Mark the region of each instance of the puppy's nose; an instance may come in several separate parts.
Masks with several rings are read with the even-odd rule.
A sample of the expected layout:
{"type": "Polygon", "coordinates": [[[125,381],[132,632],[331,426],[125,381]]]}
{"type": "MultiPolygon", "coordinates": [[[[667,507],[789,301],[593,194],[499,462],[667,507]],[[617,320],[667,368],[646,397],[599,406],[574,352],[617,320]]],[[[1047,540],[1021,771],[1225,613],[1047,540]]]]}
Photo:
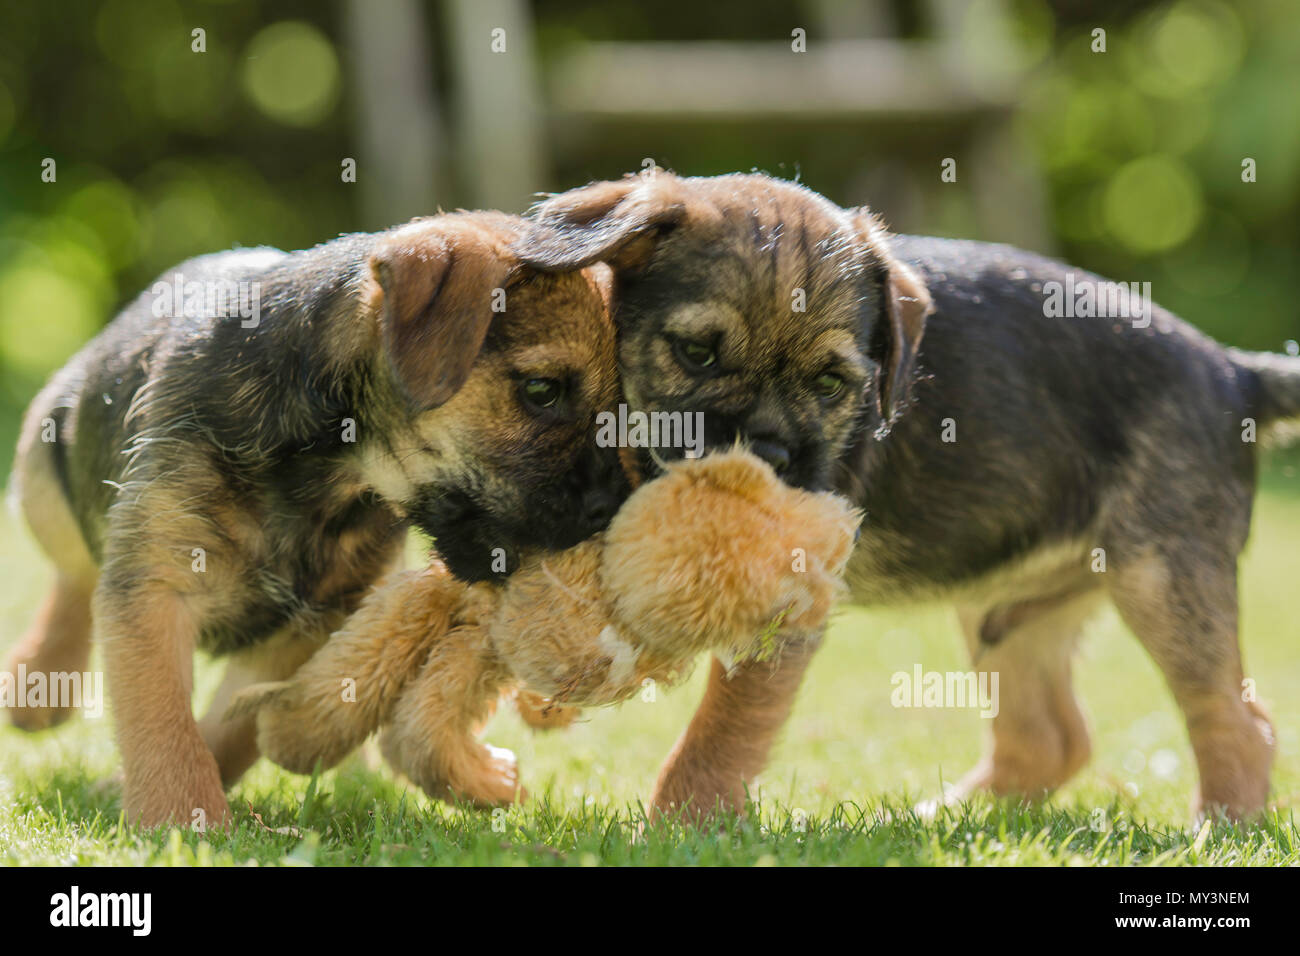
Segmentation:
{"type": "Polygon", "coordinates": [[[749,445],[752,453],[769,464],[777,475],[781,475],[789,468],[791,457],[789,449],[784,445],[768,440],[755,440],[749,445]]]}
{"type": "Polygon", "coordinates": [[[617,495],[611,492],[602,490],[594,490],[586,493],[582,500],[582,519],[586,527],[593,533],[604,529],[608,524],[619,507],[619,499],[617,495]]]}

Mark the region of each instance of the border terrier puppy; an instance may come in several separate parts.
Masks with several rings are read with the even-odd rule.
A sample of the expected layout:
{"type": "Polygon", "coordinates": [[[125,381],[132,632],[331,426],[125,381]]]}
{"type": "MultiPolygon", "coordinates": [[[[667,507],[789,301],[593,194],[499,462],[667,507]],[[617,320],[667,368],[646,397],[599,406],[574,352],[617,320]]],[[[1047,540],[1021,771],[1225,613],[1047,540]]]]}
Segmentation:
{"type": "MultiPolygon", "coordinates": [[[[148,825],[229,819],[224,790],[257,756],[253,721],[221,722],[229,697],[247,682],[287,677],[340,625],[380,574],[397,561],[411,520],[435,537],[440,554],[458,576],[474,581],[513,569],[521,549],[570,547],[605,526],[627,489],[615,450],[596,447],[594,416],[617,400],[617,381],[604,269],[538,274],[509,251],[523,220],[497,213],[459,213],[421,219],[382,233],[350,235],[299,253],[263,248],[205,256],[183,263],[134,301],[39,393],[27,413],[14,470],[16,500],[58,576],[32,628],[9,658],[9,672],[84,671],[92,629],[102,645],[125,775],[123,802],[128,817],[148,825]],[[225,683],[201,726],[190,713],[193,649],[231,656],[225,683]]],[[[12,721],[31,730],[57,723],[69,712],[51,707],[12,710],[12,721]]]]}
{"type": "MultiPolygon", "coordinates": [[[[863,604],[942,598],[954,601],[978,670],[1000,673],[1000,707],[987,756],[956,790],[1039,796],[1066,781],[1089,757],[1087,726],[1071,687],[1071,653],[1082,624],[1107,596],[1162,670],[1185,717],[1201,778],[1196,808],[1244,817],[1264,807],[1274,743],[1270,722],[1244,685],[1237,631],[1236,561],[1248,534],[1256,472],[1255,430],[1300,415],[1300,360],[1225,349],[1149,301],[1135,317],[1047,317],[1052,290],[1109,285],[1098,277],[1006,245],[889,235],[865,210],[843,210],[803,187],[755,174],[686,179],[657,171],[555,195],[540,204],[522,255],[539,268],[569,269],[604,260],[615,269],[614,309],[624,393],[635,409],[704,412],[710,447],[723,447],[741,435],[791,483],[814,488],[830,482],[867,513],[848,578],[854,599],[863,604]]],[[[727,675],[716,661],[704,702],[658,778],[655,806],[742,806],[744,780],[759,771],[794,698],[809,653],[785,655],[777,667],[749,666],[727,675]]]]}

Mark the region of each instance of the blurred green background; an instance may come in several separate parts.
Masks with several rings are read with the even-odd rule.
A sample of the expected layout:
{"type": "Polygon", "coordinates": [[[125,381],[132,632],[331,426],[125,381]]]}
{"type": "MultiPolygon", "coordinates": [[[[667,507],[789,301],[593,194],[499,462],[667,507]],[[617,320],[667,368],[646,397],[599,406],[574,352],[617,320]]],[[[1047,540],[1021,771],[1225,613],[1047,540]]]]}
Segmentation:
{"type": "MultiPolygon", "coordinates": [[[[798,3],[590,0],[283,0],[108,0],[104,3],[0,1],[0,465],[6,473],[21,410],[47,376],[153,278],[188,256],[238,245],[297,248],[459,205],[525,210],[533,195],[639,169],[646,159],[688,175],[755,169],[799,179],[843,204],[870,204],[898,230],[1018,242],[1124,281],[1151,281],[1155,298],[1226,343],[1278,351],[1300,332],[1290,285],[1300,273],[1300,21],[1294,0],[1119,2],[1071,0],[807,0],[798,3]],[[1256,182],[1242,182],[1243,160],[1255,161],[1256,182]],[[56,181],[42,181],[44,159],[56,161],[56,181]],[[356,182],[341,176],[346,160],[356,160],[356,182]],[[951,158],[956,181],[940,175],[951,158]]],[[[931,797],[975,760],[983,722],[962,710],[894,712],[885,675],[923,659],[930,670],[966,666],[949,608],[845,611],[815,663],[762,786],[780,805],[825,815],[840,801],[931,797]]],[[[1181,826],[1195,775],[1183,728],[1157,671],[1111,611],[1094,625],[1078,674],[1096,724],[1096,758],[1059,799],[1082,834],[1099,806],[1181,826]]],[[[0,831],[16,835],[0,862],[141,862],[153,852],[82,837],[78,821],[118,818],[114,792],[97,784],[115,764],[108,722],[87,721],[34,738],[1,727],[0,831]]],[[[495,719],[489,737],[520,752],[528,786],[568,807],[646,799],[654,770],[697,702],[702,672],[681,692],[600,712],[565,736],[533,736],[508,712],[495,719]]],[[[1274,795],[1286,816],[1300,787],[1300,676],[1295,665],[1294,545],[1300,534],[1300,480],[1293,457],[1270,464],[1243,573],[1243,645],[1280,731],[1274,795]]],[[[20,635],[50,574],[19,525],[0,516],[0,646],[20,635]]],[[[234,805],[256,804],[274,824],[301,818],[306,781],[262,764],[234,793],[234,805]]],[[[354,764],[326,784],[365,826],[376,773],[354,764]]],[[[401,847],[328,847],[333,860],[426,858],[402,826],[401,847]]],[[[1227,842],[1215,862],[1274,862],[1227,842]]],[[[220,670],[199,666],[199,699],[209,696],[220,670]]],[[[273,860],[281,850],[257,844],[251,853],[273,860]]],[[[381,798],[397,807],[402,791],[386,786],[381,798]]]]}
{"type": "Polygon", "coordinates": [[[808,0],[801,3],[572,0],[405,0],[259,3],[245,0],[114,0],[41,4],[0,0],[0,466],[7,467],[21,409],[48,375],[155,276],[187,256],[237,245],[308,246],[348,231],[377,228],[443,207],[491,205],[522,211],[533,194],[638,169],[646,158],[689,175],[756,168],[801,180],[843,204],[871,204],[899,230],[1018,242],[1123,280],[1151,280],[1155,297],[1224,342],[1275,350],[1300,333],[1290,286],[1300,269],[1300,32],[1291,0],[1137,2],[808,0]],[[956,160],[956,182],[940,179],[945,158],[956,160]],[[346,158],[357,160],[356,183],[340,176],[346,158]],[[56,182],[41,181],[45,158],[56,161],[56,182]],[[1257,182],[1241,180],[1245,159],[1255,160],[1257,182]]]}

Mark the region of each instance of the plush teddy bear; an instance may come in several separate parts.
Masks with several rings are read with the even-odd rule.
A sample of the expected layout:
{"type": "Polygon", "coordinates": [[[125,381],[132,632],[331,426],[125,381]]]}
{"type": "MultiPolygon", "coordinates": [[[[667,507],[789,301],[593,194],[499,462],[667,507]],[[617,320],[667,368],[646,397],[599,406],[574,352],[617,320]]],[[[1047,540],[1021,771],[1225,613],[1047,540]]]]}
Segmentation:
{"type": "Polygon", "coordinates": [[[761,460],[740,449],[668,465],[664,474],[636,489],[604,533],[563,552],[533,555],[503,583],[465,585],[440,566],[392,574],[376,587],[346,624],[289,681],[252,686],[236,698],[228,715],[256,712],[260,752],[287,769],[304,773],[333,765],[375,731],[382,729],[385,758],[433,796],[492,806],[522,798],[513,753],[481,744],[475,736],[504,692],[515,690],[523,718],[538,726],[565,724],[579,708],[615,703],[635,694],[647,679],[669,684],[686,676],[699,652],[710,651],[725,662],[772,658],[789,641],[812,638],[821,631],[835,601],[861,516],[840,497],[789,488],[761,460]]]}

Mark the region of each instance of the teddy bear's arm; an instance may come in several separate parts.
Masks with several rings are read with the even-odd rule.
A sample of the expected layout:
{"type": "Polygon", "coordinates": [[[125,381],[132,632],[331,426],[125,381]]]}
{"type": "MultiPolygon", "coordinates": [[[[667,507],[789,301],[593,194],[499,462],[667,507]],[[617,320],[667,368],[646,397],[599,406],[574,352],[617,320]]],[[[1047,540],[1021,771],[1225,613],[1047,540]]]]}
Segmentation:
{"type": "Polygon", "coordinates": [[[482,806],[495,806],[523,799],[523,791],[518,782],[515,759],[510,751],[489,746],[476,739],[476,734],[491,715],[502,692],[514,679],[496,655],[483,628],[475,626],[456,627],[438,642],[419,673],[396,702],[382,742],[384,754],[393,766],[438,799],[460,799],[482,806]]]}
{"type": "Polygon", "coordinates": [[[418,672],[432,648],[450,628],[452,618],[466,587],[439,567],[393,573],[380,582],[338,632],[287,681],[250,687],[235,697],[226,718],[256,712],[258,716],[258,745],[263,755],[292,772],[310,773],[318,761],[323,769],[334,765],[382,725],[403,688],[418,672]]]}

